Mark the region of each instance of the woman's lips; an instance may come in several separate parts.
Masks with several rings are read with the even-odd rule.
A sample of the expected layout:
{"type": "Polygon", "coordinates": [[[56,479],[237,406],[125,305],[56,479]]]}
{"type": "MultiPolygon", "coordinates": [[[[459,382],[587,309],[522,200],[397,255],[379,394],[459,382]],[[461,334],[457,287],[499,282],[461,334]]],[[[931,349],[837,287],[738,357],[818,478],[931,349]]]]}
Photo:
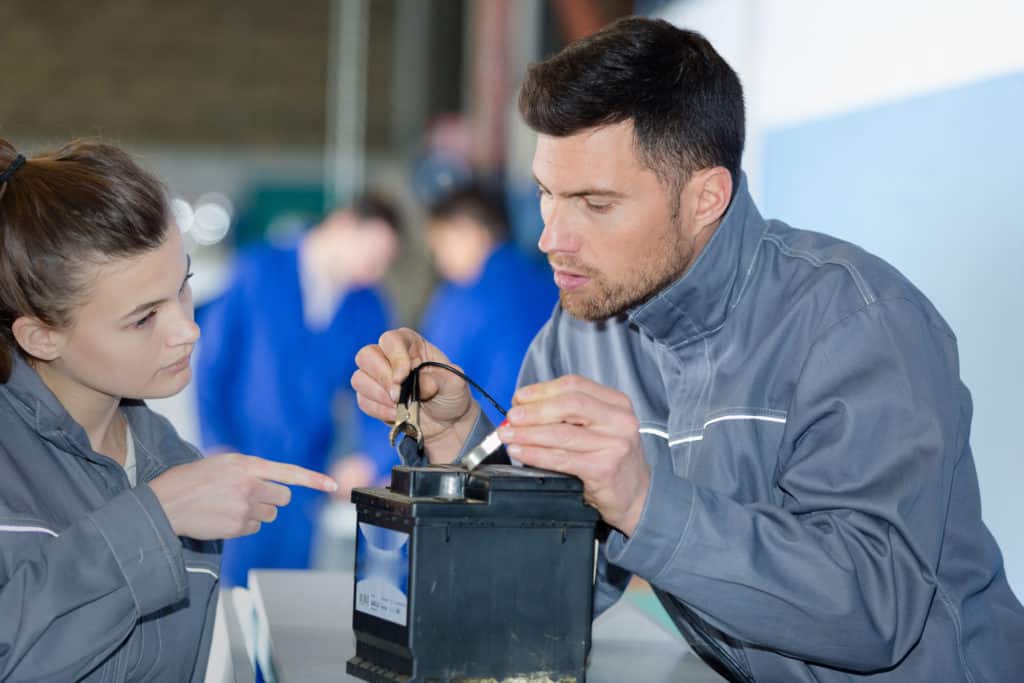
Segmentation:
{"type": "Polygon", "coordinates": [[[190,366],[190,358],[191,354],[189,354],[172,364],[164,368],[164,370],[172,374],[176,374],[184,370],[190,366]]]}
{"type": "Polygon", "coordinates": [[[572,291],[585,285],[590,281],[590,277],[573,273],[567,271],[554,269],[554,281],[559,288],[564,291],[572,291]]]}

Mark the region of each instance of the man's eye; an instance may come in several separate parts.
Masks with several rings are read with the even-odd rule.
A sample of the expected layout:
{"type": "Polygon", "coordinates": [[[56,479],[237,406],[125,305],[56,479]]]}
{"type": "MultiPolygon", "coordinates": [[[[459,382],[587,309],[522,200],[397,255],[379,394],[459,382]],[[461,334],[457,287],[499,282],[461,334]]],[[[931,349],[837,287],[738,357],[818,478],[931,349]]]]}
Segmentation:
{"type": "Polygon", "coordinates": [[[585,204],[588,209],[597,213],[604,213],[610,210],[612,204],[608,203],[602,204],[586,201],[585,204]]]}
{"type": "Polygon", "coordinates": [[[144,317],[134,323],[134,327],[139,328],[143,328],[151,321],[155,318],[156,310],[152,311],[144,317]]]}

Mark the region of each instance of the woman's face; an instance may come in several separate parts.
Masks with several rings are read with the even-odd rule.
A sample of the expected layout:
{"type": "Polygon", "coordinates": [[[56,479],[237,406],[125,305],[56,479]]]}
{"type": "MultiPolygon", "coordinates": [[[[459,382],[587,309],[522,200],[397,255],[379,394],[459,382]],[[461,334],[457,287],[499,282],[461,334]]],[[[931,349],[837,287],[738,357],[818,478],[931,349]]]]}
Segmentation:
{"type": "Polygon", "coordinates": [[[185,254],[179,230],[172,225],[160,247],[149,252],[93,267],[91,286],[86,303],[77,310],[74,324],[62,333],[60,357],[51,363],[50,370],[59,372],[83,388],[109,396],[146,399],[170,396],[182,390],[191,379],[190,357],[200,333],[195,323],[191,288],[188,282],[190,261],[185,254]]]}

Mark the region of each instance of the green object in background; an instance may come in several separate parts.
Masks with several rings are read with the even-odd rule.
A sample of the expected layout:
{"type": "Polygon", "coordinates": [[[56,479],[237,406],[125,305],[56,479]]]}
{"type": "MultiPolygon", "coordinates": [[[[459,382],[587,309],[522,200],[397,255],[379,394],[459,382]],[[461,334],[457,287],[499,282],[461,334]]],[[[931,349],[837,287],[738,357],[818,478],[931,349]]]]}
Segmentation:
{"type": "Polygon", "coordinates": [[[250,189],[242,204],[234,233],[236,247],[259,241],[283,241],[319,222],[324,215],[325,195],[323,187],[319,185],[296,186],[268,185],[256,185],[250,189]]]}

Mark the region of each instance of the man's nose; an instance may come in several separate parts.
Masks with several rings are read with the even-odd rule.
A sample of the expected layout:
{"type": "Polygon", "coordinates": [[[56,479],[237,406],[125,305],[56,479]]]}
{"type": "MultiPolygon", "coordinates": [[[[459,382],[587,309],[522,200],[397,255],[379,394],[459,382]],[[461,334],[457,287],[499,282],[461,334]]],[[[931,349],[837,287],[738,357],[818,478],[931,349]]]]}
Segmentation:
{"type": "Polygon", "coordinates": [[[544,227],[538,242],[538,247],[543,253],[548,254],[562,252],[575,252],[579,249],[580,241],[578,233],[573,227],[566,212],[563,207],[555,205],[543,214],[544,227]]]}

